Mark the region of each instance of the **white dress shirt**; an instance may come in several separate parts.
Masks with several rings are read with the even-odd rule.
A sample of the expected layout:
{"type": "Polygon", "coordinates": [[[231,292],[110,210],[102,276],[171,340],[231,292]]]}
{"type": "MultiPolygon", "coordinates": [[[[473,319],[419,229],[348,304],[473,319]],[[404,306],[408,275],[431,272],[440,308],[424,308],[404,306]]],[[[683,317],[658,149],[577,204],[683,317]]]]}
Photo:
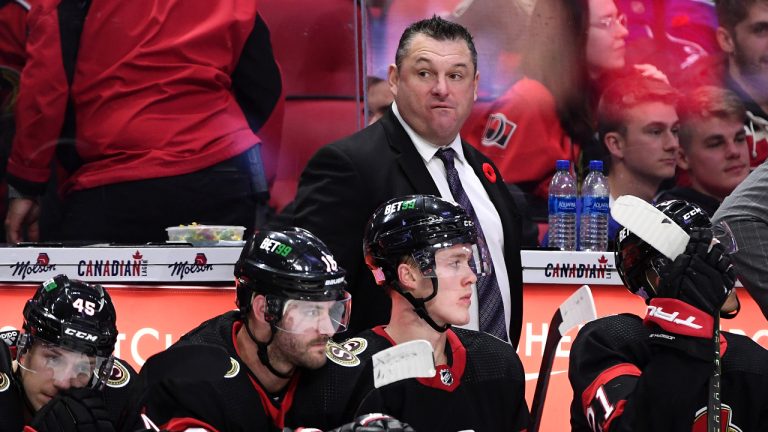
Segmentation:
{"type": "MultiPolygon", "coordinates": [[[[503,229],[499,215],[488,194],[474,171],[465,158],[462,147],[460,138],[458,134],[449,146],[456,152],[455,166],[464,189],[473,207],[488,245],[503,303],[506,327],[508,332],[510,321],[510,288],[504,256],[504,246],[503,229]]],[[[441,147],[427,141],[416,133],[402,118],[395,102],[392,107],[395,115],[416,147],[440,193],[442,198],[455,202],[449,187],[443,162],[435,155],[441,147]]],[[[470,308],[470,320],[468,324],[461,327],[479,331],[478,297],[476,288],[473,284],[472,300],[470,308]]]]}

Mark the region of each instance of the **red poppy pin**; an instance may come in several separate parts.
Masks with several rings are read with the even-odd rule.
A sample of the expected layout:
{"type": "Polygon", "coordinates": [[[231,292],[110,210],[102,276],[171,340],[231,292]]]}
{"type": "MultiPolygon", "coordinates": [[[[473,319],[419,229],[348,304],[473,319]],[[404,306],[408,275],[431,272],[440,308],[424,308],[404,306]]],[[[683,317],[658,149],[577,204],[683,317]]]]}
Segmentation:
{"type": "Polygon", "coordinates": [[[497,176],[492,166],[488,163],[484,163],[482,167],[484,173],[486,177],[490,182],[495,183],[497,178],[497,176]]]}

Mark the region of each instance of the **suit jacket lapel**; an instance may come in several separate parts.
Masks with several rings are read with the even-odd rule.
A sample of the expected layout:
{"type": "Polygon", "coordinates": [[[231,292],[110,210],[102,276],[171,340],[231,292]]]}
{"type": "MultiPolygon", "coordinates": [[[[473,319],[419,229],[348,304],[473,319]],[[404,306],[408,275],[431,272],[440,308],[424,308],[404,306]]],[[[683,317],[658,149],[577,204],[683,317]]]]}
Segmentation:
{"type": "Polygon", "coordinates": [[[508,211],[502,211],[509,202],[502,199],[500,191],[496,183],[501,182],[501,178],[494,168],[496,175],[496,182],[493,183],[489,180],[483,169],[483,162],[479,160],[477,151],[467,143],[462,140],[462,146],[465,157],[482,184],[498,212],[503,226],[509,226],[508,211]]]}
{"type": "Polygon", "coordinates": [[[397,161],[415,192],[423,194],[429,194],[441,196],[432,178],[415,146],[390,107],[390,108],[380,121],[385,130],[387,138],[397,161]]]}

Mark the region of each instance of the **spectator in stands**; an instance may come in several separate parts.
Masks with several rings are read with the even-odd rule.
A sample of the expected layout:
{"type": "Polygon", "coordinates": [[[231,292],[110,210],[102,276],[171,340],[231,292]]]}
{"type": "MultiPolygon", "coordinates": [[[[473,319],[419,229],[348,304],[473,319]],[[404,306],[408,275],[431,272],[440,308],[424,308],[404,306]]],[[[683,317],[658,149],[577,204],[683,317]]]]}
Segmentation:
{"type": "Polygon", "coordinates": [[[22,73],[14,142],[7,169],[12,198],[6,219],[7,241],[38,240],[39,198],[51,176],[51,162],[56,158],[63,168],[57,175],[64,208],[58,238],[68,240],[99,240],[123,242],[165,241],[165,227],[192,222],[252,226],[258,209],[264,209],[267,187],[260,158],[260,140],[256,133],[265,125],[281,95],[280,74],[272,55],[268,30],[257,14],[255,2],[236,0],[215,3],[168,0],[141,0],[137,3],[88,2],[86,8],[36,0],[28,16],[27,63],[22,73]]]}
{"type": "MultiPolygon", "coordinates": [[[[389,321],[390,299],[378,289],[359,252],[364,228],[369,217],[380,204],[394,197],[419,193],[441,196],[473,207],[489,247],[498,288],[488,290],[489,295],[500,296],[499,302],[486,302],[487,307],[503,306],[503,311],[488,315],[501,337],[517,344],[522,323],[522,272],[520,259],[521,235],[521,219],[511,196],[493,163],[461,139],[459,131],[475,100],[479,76],[473,39],[464,27],[435,16],[415,23],[406,29],[400,41],[394,64],[390,65],[387,80],[395,99],[393,105],[379,121],[351,136],[323,147],[313,157],[302,174],[296,198],[277,219],[284,224],[307,228],[324,241],[347,272],[350,290],[355,300],[355,310],[349,326],[354,333],[389,321]],[[495,321],[502,314],[504,323],[495,321]]],[[[474,301],[470,310],[470,328],[486,330],[477,305],[474,301]]]]}
{"type": "MultiPolygon", "coordinates": [[[[610,74],[621,71],[625,66],[626,17],[618,11],[612,0],[541,0],[536,2],[529,25],[529,32],[521,66],[525,76],[511,87],[504,95],[482,111],[474,112],[463,131],[468,141],[498,164],[506,181],[518,184],[524,191],[545,199],[549,182],[555,171],[555,160],[560,159],[578,160],[580,149],[592,146],[596,123],[594,113],[602,84],[610,74]]],[[[655,67],[648,65],[634,65],[645,74],[665,78],[655,67]]],[[[597,159],[590,152],[584,159],[597,159]]]]}
{"type": "Polygon", "coordinates": [[[768,274],[765,265],[768,260],[768,198],[768,160],[759,166],[726,197],[714,215],[713,223],[726,221],[732,232],[739,250],[731,255],[735,265],[737,274],[739,279],[759,306],[768,320],[768,274]]]}
{"type": "MultiPolygon", "coordinates": [[[[663,180],[674,177],[679,146],[678,138],[679,124],[676,108],[679,98],[678,92],[665,82],[657,79],[643,76],[638,72],[616,80],[605,90],[598,104],[597,114],[599,139],[609,156],[605,166],[610,190],[610,204],[621,195],[634,195],[649,202],[653,201],[663,180]]],[[[609,238],[613,239],[620,226],[611,218],[609,225],[609,238]]]]}
{"type": "Polygon", "coordinates": [[[746,140],[746,133],[743,124],[746,117],[744,105],[735,93],[719,87],[703,86],[684,96],[677,109],[680,119],[678,167],[687,171],[691,183],[691,187],[678,187],[663,192],[656,198],[659,202],[672,199],[680,199],[697,204],[709,215],[713,215],[724,198],[732,192],[749,174],[749,151],[746,140]]]}
{"type": "Polygon", "coordinates": [[[768,3],[764,0],[716,0],[716,8],[719,26],[716,33],[719,45],[727,56],[724,85],[742,98],[747,110],[747,117],[745,123],[747,127],[747,138],[750,149],[750,164],[753,169],[768,158],[768,65],[765,60],[768,55],[768,40],[764,36],[765,29],[768,25],[768,3]]]}
{"type": "Polygon", "coordinates": [[[380,78],[373,76],[369,76],[367,79],[367,105],[368,125],[372,124],[382,117],[387,112],[393,101],[394,97],[387,82],[380,78]]]}

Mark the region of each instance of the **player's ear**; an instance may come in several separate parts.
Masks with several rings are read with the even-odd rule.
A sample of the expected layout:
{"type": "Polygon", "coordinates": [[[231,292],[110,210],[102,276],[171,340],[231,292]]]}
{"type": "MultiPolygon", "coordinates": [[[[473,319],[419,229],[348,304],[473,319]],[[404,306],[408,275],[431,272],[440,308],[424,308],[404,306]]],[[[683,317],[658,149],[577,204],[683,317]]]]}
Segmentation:
{"type": "Polygon", "coordinates": [[[254,295],[251,301],[251,310],[254,317],[258,322],[266,322],[265,316],[266,310],[266,297],[263,295],[256,294],[258,295],[254,295]]]}
{"type": "Polygon", "coordinates": [[[408,291],[412,291],[416,289],[418,280],[419,280],[421,275],[416,274],[418,270],[410,264],[404,263],[398,264],[397,270],[398,280],[400,285],[404,290],[408,291]]]}

